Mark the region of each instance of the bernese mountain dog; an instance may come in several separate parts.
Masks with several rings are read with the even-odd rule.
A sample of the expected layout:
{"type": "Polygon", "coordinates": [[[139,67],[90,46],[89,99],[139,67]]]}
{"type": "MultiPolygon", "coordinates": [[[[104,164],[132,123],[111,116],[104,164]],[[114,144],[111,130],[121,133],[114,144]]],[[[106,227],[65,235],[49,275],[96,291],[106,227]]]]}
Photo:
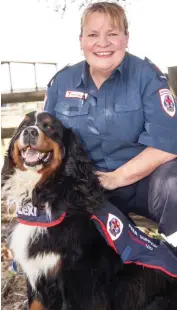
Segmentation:
{"type": "Polygon", "coordinates": [[[104,199],[103,191],[95,174],[91,163],[78,138],[71,129],[64,127],[62,123],[46,112],[39,113],[33,112],[27,114],[17,130],[9,145],[2,172],[2,194],[6,199],[7,206],[15,205],[18,221],[10,236],[10,247],[13,252],[14,258],[26,275],[29,310],[166,310],[175,310],[177,306],[176,286],[171,278],[153,270],[134,264],[123,264],[120,256],[107,244],[95,225],[90,219],[93,213],[100,208],[104,199]]]}

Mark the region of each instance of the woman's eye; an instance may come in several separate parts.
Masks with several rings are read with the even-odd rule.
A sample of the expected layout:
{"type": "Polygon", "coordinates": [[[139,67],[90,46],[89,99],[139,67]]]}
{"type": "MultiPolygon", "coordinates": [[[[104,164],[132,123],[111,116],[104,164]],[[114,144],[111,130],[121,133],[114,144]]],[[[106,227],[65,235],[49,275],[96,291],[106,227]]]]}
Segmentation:
{"type": "Polygon", "coordinates": [[[88,37],[96,37],[96,34],[92,33],[94,34],[89,34],[88,37]]]}
{"type": "Polygon", "coordinates": [[[109,33],[109,36],[118,36],[118,33],[109,33]]]}

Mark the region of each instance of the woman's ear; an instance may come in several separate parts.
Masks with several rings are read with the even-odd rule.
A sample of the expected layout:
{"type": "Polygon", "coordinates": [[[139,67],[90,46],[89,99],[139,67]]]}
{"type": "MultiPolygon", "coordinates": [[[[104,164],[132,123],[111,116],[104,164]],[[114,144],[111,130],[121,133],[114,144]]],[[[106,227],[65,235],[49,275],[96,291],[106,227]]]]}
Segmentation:
{"type": "Polygon", "coordinates": [[[79,37],[80,45],[80,46],[81,51],[83,49],[82,46],[82,35],[80,33],[79,37]]]}
{"type": "Polygon", "coordinates": [[[129,31],[126,35],[125,42],[125,48],[128,48],[129,38],[129,31]]]}

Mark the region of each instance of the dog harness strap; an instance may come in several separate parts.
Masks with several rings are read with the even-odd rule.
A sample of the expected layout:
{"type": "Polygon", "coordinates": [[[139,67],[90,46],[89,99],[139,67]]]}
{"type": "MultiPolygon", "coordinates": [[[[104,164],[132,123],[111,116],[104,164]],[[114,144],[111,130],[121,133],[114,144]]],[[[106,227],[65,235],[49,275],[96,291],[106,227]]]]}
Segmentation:
{"type": "Polygon", "coordinates": [[[125,264],[134,263],[149,268],[160,270],[165,273],[173,277],[177,278],[177,257],[169,247],[165,243],[161,242],[156,239],[151,238],[141,231],[123,214],[118,209],[108,202],[106,202],[91,218],[94,222],[97,228],[110,246],[115,250],[115,252],[120,254],[121,258],[125,264]]]}

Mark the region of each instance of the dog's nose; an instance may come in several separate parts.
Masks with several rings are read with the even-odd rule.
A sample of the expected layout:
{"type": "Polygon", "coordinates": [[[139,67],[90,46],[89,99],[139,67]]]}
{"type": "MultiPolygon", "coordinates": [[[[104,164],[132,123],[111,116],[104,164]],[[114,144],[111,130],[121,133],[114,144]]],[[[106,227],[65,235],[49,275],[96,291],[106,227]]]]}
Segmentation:
{"type": "Polygon", "coordinates": [[[39,135],[37,129],[33,127],[29,127],[25,129],[23,133],[24,137],[28,138],[27,137],[30,139],[33,139],[37,137],[39,135]]]}

